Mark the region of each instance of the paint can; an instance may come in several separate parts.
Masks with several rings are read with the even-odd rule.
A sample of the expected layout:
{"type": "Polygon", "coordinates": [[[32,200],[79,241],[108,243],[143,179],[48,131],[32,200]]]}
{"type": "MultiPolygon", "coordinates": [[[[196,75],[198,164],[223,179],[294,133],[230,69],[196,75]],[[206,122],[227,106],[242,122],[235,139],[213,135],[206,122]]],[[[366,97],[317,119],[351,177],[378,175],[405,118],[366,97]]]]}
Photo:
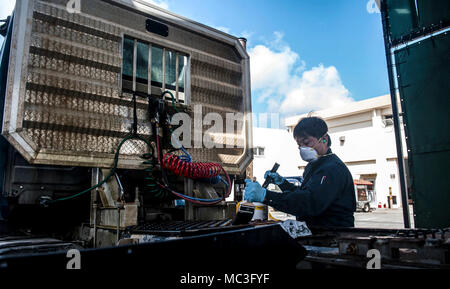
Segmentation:
{"type": "Polygon", "coordinates": [[[262,203],[258,202],[254,202],[255,210],[252,220],[267,220],[268,218],[268,206],[262,203]]]}

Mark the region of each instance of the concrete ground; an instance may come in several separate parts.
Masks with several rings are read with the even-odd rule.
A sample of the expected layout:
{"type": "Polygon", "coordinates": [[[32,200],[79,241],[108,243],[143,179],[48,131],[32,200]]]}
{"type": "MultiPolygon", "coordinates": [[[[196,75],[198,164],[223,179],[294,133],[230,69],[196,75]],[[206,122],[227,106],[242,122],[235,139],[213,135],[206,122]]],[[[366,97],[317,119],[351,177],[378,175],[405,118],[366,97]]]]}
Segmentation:
{"type": "MultiPolygon", "coordinates": [[[[394,209],[390,209],[378,208],[371,212],[367,213],[361,212],[357,212],[354,214],[355,218],[355,227],[360,228],[369,228],[392,229],[400,229],[404,228],[403,213],[402,208],[394,209]]],[[[292,216],[279,211],[273,211],[271,208],[270,212],[271,216],[279,220],[296,219],[292,216]]],[[[412,206],[409,207],[410,216],[411,228],[414,228],[414,224],[413,211],[412,206]]]]}
{"type": "MultiPolygon", "coordinates": [[[[355,218],[355,227],[362,228],[372,228],[395,229],[400,229],[404,228],[403,213],[402,208],[395,209],[391,209],[377,208],[376,210],[368,213],[361,212],[357,212],[354,214],[355,218]]],[[[413,228],[414,224],[413,211],[412,206],[409,207],[411,227],[413,228]]]]}

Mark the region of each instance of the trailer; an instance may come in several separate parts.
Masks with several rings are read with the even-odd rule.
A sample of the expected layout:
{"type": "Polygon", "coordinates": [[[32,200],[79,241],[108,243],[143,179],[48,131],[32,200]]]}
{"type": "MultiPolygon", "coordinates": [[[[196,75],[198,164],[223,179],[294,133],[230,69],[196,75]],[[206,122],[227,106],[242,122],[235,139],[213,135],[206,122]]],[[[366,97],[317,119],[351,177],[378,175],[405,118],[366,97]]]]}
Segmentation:
{"type": "MultiPolygon", "coordinates": [[[[82,1],[80,6],[73,8],[70,0],[26,0],[17,2],[13,15],[3,27],[6,37],[2,51],[2,84],[1,88],[2,120],[2,153],[1,157],[2,218],[9,220],[3,227],[7,231],[28,231],[32,234],[49,233],[60,239],[67,239],[94,248],[116,245],[128,228],[153,222],[202,222],[233,219],[235,212],[235,193],[239,197],[240,187],[252,158],[251,147],[252,134],[250,114],[251,110],[249,59],[243,38],[238,38],[140,1],[82,1]]],[[[233,227],[229,221],[209,227],[233,227]]]]}
{"type": "Polygon", "coordinates": [[[1,195],[0,202],[0,270],[28,268],[106,270],[147,270],[148,277],[167,276],[174,282],[196,264],[195,270],[215,274],[232,269],[281,272],[276,278],[299,276],[298,268],[450,268],[449,245],[448,182],[444,173],[449,154],[447,132],[428,129],[448,125],[448,81],[449,12],[448,1],[381,1],[380,5],[386,49],[398,154],[398,160],[404,157],[400,143],[400,116],[407,132],[409,176],[405,176],[404,162],[399,162],[403,204],[409,204],[405,177],[412,179],[409,191],[413,199],[416,229],[410,229],[408,206],[404,206],[405,229],[393,230],[355,228],[317,228],[284,230],[279,221],[255,221],[248,224],[234,224],[236,203],[242,200],[243,179],[251,176],[252,136],[249,60],[244,39],[235,37],[139,0],[84,0],[81,6],[69,6],[75,1],[57,0],[18,0],[14,12],[0,30],[6,37],[1,51],[0,90],[2,129],[0,164],[1,195]],[[433,69],[440,71],[431,80],[428,76],[433,69]],[[397,89],[400,96],[401,114],[397,105],[397,89]],[[293,237],[290,233],[296,230],[303,233],[293,237]]]}

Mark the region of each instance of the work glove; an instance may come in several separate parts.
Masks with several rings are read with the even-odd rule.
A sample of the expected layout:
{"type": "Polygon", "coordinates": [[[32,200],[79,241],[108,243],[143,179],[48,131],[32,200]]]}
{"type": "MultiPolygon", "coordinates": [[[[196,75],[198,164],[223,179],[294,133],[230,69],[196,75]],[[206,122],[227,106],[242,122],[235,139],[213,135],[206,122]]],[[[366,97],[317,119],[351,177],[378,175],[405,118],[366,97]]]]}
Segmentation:
{"type": "Polygon", "coordinates": [[[265,198],[266,193],[266,189],[261,186],[258,182],[253,182],[252,180],[246,179],[245,181],[246,185],[245,189],[244,200],[246,200],[250,202],[262,202],[265,198]]]}
{"type": "Polygon", "coordinates": [[[269,177],[273,178],[272,179],[271,183],[278,185],[282,184],[285,180],[285,178],[281,176],[276,172],[271,172],[270,170],[265,172],[264,177],[266,180],[269,177]]]}

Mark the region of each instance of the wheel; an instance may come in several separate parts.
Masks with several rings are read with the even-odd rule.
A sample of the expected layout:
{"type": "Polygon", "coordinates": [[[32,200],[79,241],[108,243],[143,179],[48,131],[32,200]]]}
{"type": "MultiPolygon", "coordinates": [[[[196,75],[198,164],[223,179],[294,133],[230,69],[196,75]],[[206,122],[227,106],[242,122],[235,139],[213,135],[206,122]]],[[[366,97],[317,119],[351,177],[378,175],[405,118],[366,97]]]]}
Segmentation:
{"type": "Polygon", "coordinates": [[[366,212],[370,212],[370,207],[369,203],[366,203],[363,208],[363,211],[366,212]]]}

